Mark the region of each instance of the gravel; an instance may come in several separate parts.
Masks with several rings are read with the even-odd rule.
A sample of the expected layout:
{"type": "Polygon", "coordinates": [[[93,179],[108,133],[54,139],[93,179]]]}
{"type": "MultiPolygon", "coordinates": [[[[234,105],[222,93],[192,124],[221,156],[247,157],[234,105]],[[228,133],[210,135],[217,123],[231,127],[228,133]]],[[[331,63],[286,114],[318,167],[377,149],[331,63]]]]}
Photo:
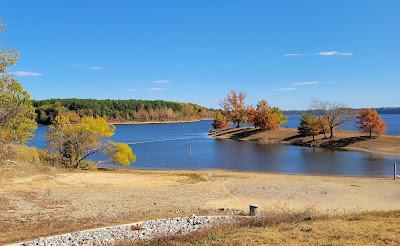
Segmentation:
{"type": "Polygon", "coordinates": [[[130,224],[100,228],[76,232],[50,237],[43,237],[27,242],[21,243],[15,245],[24,245],[28,246],[35,245],[43,246],[52,245],[112,245],[117,242],[123,240],[133,241],[140,240],[147,240],[156,237],[172,235],[182,235],[190,233],[200,229],[206,228],[214,225],[218,223],[228,222],[232,220],[232,216],[197,216],[193,215],[189,217],[182,217],[171,219],[164,219],[147,221],[130,224]]]}

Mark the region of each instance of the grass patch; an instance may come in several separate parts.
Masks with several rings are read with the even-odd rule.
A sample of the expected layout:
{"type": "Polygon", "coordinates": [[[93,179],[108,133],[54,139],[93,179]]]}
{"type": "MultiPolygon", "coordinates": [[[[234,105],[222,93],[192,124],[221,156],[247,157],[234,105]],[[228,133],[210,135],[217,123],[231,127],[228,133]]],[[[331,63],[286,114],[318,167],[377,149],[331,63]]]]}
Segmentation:
{"type": "Polygon", "coordinates": [[[192,172],[194,173],[185,173],[177,174],[177,176],[183,176],[188,178],[189,179],[185,180],[181,182],[193,184],[201,182],[206,182],[207,180],[207,179],[203,177],[200,173],[192,172]]]}
{"type": "MultiPolygon", "coordinates": [[[[321,215],[311,212],[303,212],[295,213],[291,212],[281,213],[272,213],[260,218],[243,218],[239,219],[234,223],[220,225],[216,227],[200,231],[184,236],[172,236],[154,239],[149,241],[138,242],[134,245],[400,245],[400,211],[394,211],[390,212],[372,212],[358,213],[346,215],[321,215]]],[[[121,242],[117,245],[131,245],[127,242],[121,242]]]]}

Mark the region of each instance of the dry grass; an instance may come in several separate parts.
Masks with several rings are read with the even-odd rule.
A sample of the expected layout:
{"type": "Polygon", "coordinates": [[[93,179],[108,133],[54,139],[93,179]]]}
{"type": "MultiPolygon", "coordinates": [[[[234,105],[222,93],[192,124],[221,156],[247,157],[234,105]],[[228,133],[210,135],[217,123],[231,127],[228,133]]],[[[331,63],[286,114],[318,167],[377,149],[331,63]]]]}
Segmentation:
{"type": "Polygon", "coordinates": [[[44,164],[43,159],[40,157],[43,155],[42,151],[35,148],[22,145],[18,145],[8,144],[0,147],[0,185],[3,185],[5,183],[5,179],[10,178],[26,176],[39,173],[43,173],[54,172],[54,168],[49,165],[44,164]]]}
{"type": "Polygon", "coordinates": [[[35,148],[22,145],[18,145],[8,144],[0,147],[0,160],[5,161],[25,162],[26,163],[40,163],[39,151],[35,148]]]}
{"type": "MultiPolygon", "coordinates": [[[[260,218],[248,218],[238,219],[236,223],[219,225],[219,226],[183,236],[173,236],[153,239],[149,241],[138,242],[134,245],[400,245],[400,211],[394,211],[390,212],[369,212],[346,215],[327,215],[315,214],[315,212],[297,212],[272,213],[260,218]]],[[[124,242],[120,242],[116,245],[122,246],[131,244],[124,242]]]]}

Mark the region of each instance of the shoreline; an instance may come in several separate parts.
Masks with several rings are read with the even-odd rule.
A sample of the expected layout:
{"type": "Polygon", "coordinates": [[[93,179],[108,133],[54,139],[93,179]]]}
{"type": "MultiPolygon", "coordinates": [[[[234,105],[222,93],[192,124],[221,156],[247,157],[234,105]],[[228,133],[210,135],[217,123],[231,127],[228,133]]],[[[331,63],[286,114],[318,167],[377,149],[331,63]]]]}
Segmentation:
{"type": "Polygon", "coordinates": [[[167,121],[146,121],[144,122],[140,121],[136,121],[118,122],[108,122],[109,124],[114,125],[134,125],[151,124],[172,124],[185,123],[200,122],[198,121],[211,120],[206,118],[206,119],[185,120],[167,121]]]}
{"type": "Polygon", "coordinates": [[[400,157],[400,136],[384,135],[377,137],[370,138],[357,132],[337,130],[333,139],[325,139],[322,134],[318,136],[313,141],[312,137],[306,137],[298,135],[297,129],[291,128],[283,128],[271,131],[257,129],[252,127],[243,127],[239,128],[231,128],[216,132],[209,132],[208,136],[218,139],[228,139],[238,141],[245,141],[254,142],[258,144],[280,144],[307,147],[312,147],[323,148],[331,150],[361,152],[390,158],[396,158],[400,157]]]}
{"type": "Polygon", "coordinates": [[[196,172],[201,173],[220,172],[244,174],[255,175],[261,174],[268,175],[296,176],[308,177],[333,178],[353,178],[374,179],[383,180],[392,179],[392,175],[384,176],[369,176],[365,175],[361,176],[353,175],[337,175],[333,174],[313,173],[300,173],[278,172],[259,171],[247,170],[225,169],[220,168],[198,169],[159,169],[137,168],[116,168],[102,167],[98,167],[97,170],[91,170],[94,171],[105,172],[128,173],[141,173],[139,172],[148,173],[175,173],[179,172],[184,173],[191,173],[196,172]]]}

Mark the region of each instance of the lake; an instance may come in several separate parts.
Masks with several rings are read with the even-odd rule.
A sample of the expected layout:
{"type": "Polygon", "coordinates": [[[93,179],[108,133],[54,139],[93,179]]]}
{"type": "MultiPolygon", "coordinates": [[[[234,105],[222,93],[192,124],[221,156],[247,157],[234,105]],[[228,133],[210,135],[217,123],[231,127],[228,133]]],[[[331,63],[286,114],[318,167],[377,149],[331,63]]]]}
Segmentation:
{"type": "MultiPolygon", "coordinates": [[[[393,161],[400,162],[400,158],[387,158],[370,154],[345,151],[333,151],[325,149],[285,145],[260,145],[253,143],[228,140],[216,140],[206,135],[211,126],[211,121],[200,121],[196,122],[171,124],[149,124],[127,125],[117,125],[115,134],[110,140],[127,143],[132,147],[137,157],[137,162],[127,168],[164,169],[221,169],[245,171],[259,171],[279,173],[337,175],[359,176],[391,176],[393,171],[393,161]],[[192,153],[190,158],[190,148],[192,153]]],[[[399,134],[400,124],[400,115],[383,115],[384,120],[389,124],[389,133],[399,134]]],[[[40,126],[37,131],[36,136],[29,144],[40,148],[45,147],[46,141],[44,136],[47,131],[47,126],[40,126]]],[[[92,161],[100,161],[100,165],[106,167],[121,167],[108,161],[106,157],[100,153],[91,157],[92,161]]],[[[288,127],[295,127],[301,116],[289,116],[288,127]]],[[[347,124],[344,129],[351,130],[356,129],[354,124],[347,124]]]]}

